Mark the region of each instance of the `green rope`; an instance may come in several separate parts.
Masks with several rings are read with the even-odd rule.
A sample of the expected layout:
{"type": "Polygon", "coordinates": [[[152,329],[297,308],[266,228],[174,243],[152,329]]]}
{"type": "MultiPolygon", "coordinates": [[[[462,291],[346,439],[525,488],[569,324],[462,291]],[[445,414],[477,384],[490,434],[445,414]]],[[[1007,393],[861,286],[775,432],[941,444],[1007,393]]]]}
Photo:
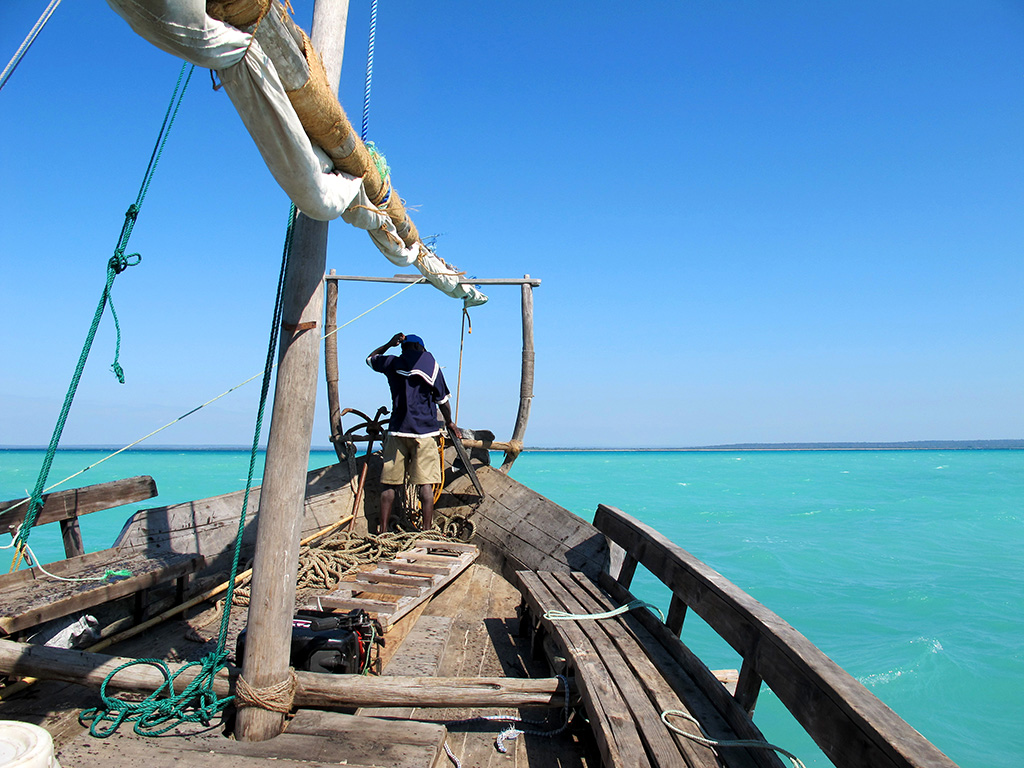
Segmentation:
{"type": "Polygon", "coordinates": [[[290,256],[297,208],[292,204],[287,229],[259,405],[254,430],[247,481],[237,531],[231,569],[216,649],[199,661],[186,664],[172,676],[166,662],[154,659],[143,659],[130,661],[111,672],[103,682],[100,692],[103,705],[83,711],[78,717],[82,725],[88,723],[91,735],[100,738],[111,736],[124,722],[134,722],[134,730],[138,735],[158,736],[171,730],[184,722],[198,722],[206,725],[233,700],[235,696],[217,697],[213,687],[214,678],[225,665],[227,656],[226,643],[249,498],[254,476],[259,442],[274,362],[283,306],[283,288],[287,264],[290,256]],[[165,682],[141,702],[133,702],[107,695],[106,688],[117,672],[135,664],[146,664],[160,668],[165,682]],[[179,693],[175,693],[174,682],[185,670],[195,666],[201,667],[197,677],[179,693]]]}
{"type": "Polygon", "coordinates": [[[190,69],[183,85],[182,80],[188,65],[184,64],[178,78],[135,202],[128,209],[118,243],[107,265],[106,281],[74,373],[43,461],[25,518],[18,531],[15,544],[19,547],[24,545],[43,505],[42,495],[50,469],[105,307],[109,305],[116,329],[116,345],[112,368],[120,383],[124,384],[124,374],[119,362],[121,338],[119,323],[112,301],[111,292],[114,278],[128,267],[136,265],[142,260],[139,254],[125,255],[125,250],[140,209],[151,182],[192,73],[190,69]]]}
{"type": "Polygon", "coordinates": [[[611,618],[623,614],[636,608],[645,607],[657,613],[664,623],[664,616],[660,609],[654,605],[638,599],[634,599],[628,603],[606,612],[600,613],[575,614],[557,610],[552,610],[545,613],[543,618],[554,621],[569,620],[601,620],[611,618]]]}
{"type": "Polygon", "coordinates": [[[390,173],[390,169],[385,156],[379,150],[372,141],[366,143],[366,147],[370,155],[382,183],[386,183],[390,173]]]}

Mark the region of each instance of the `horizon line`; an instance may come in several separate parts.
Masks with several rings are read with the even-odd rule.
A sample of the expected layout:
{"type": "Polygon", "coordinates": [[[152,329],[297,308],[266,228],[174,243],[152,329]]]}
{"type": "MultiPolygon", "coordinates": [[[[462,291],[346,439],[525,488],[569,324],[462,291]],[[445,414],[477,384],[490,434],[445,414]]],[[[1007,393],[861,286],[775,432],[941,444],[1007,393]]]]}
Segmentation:
{"type": "MultiPolygon", "coordinates": [[[[907,450],[1024,449],[1024,439],[999,439],[920,440],[902,441],[831,441],[809,442],[748,442],[699,446],[530,446],[522,448],[524,452],[588,451],[595,452],[678,452],[816,450],[907,450]]],[[[127,451],[250,451],[252,446],[223,444],[163,444],[132,448],[127,451]]],[[[80,451],[122,450],[122,446],[107,444],[83,444],[63,446],[57,450],[80,451]]],[[[22,450],[39,451],[48,449],[43,445],[0,445],[0,451],[22,450]]],[[[310,452],[334,451],[333,445],[311,446],[310,452]]],[[[260,445],[257,451],[266,452],[266,445],[260,445]]]]}

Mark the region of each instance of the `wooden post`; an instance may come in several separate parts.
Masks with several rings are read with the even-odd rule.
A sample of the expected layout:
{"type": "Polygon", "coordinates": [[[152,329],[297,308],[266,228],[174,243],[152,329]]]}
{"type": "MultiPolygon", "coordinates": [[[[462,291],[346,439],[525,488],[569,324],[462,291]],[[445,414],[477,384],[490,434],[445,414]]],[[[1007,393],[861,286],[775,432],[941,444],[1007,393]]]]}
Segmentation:
{"type": "MultiPolygon", "coordinates": [[[[267,688],[288,679],[292,625],[299,544],[316,393],[323,304],[322,286],[326,257],[328,224],[299,215],[295,223],[291,254],[285,278],[279,363],[261,498],[249,612],[248,634],[242,675],[254,689],[267,688]]],[[[325,60],[329,82],[337,89],[349,0],[317,0],[311,39],[325,60]]],[[[285,714],[247,706],[238,712],[236,736],[243,741],[263,741],[282,733],[285,714]]]]}
{"type": "Polygon", "coordinates": [[[529,275],[524,275],[524,281],[521,286],[522,296],[522,316],[523,338],[520,402],[513,434],[510,442],[514,444],[513,450],[506,451],[500,470],[507,474],[518,455],[525,433],[529,417],[533,394],[534,372],[533,302],[532,284],[528,281],[529,275]]]}
{"type": "MultiPolygon", "coordinates": [[[[324,334],[324,353],[331,440],[340,463],[347,459],[346,448],[340,441],[342,435],[341,424],[341,411],[338,382],[339,378],[337,343],[337,315],[338,281],[329,279],[325,286],[326,300],[324,334]]],[[[332,269],[329,274],[334,275],[336,271],[332,269]]]]}

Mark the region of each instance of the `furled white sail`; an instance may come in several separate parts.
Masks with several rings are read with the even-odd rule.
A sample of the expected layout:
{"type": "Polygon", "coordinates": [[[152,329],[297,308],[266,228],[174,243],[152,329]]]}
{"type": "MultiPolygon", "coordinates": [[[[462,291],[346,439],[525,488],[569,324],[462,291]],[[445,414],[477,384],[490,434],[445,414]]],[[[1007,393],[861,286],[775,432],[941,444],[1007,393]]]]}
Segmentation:
{"type": "Polygon", "coordinates": [[[368,232],[377,248],[397,266],[415,266],[430,283],[452,297],[463,299],[466,306],[482,305],[488,298],[471,285],[460,284],[460,275],[418,240],[407,244],[399,235],[393,218],[371,201],[362,178],[339,171],[330,156],[311,141],[295,111],[273,63],[252,35],[207,15],[205,0],[107,0],[108,4],[129,23],[135,32],[157,47],[198,66],[214,69],[274,178],[301,212],[314,219],[327,221],[339,218],[368,232]]]}

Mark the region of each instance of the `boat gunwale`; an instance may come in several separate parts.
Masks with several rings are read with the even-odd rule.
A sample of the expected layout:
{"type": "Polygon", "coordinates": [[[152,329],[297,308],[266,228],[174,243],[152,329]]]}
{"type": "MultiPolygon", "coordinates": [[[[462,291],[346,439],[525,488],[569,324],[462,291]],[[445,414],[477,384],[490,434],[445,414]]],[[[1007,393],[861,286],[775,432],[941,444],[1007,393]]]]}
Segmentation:
{"type": "Polygon", "coordinates": [[[635,564],[641,564],[672,591],[673,598],[695,612],[744,659],[735,697],[742,700],[746,680],[754,695],[746,709],[751,712],[761,681],[770,688],[837,768],[875,768],[885,764],[901,768],[957,768],[955,763],[791,625],[728,579],[653,528],[614,507],[599,504],[593,525],[627,553],[616,583],[628,590],[635,564]]]}

